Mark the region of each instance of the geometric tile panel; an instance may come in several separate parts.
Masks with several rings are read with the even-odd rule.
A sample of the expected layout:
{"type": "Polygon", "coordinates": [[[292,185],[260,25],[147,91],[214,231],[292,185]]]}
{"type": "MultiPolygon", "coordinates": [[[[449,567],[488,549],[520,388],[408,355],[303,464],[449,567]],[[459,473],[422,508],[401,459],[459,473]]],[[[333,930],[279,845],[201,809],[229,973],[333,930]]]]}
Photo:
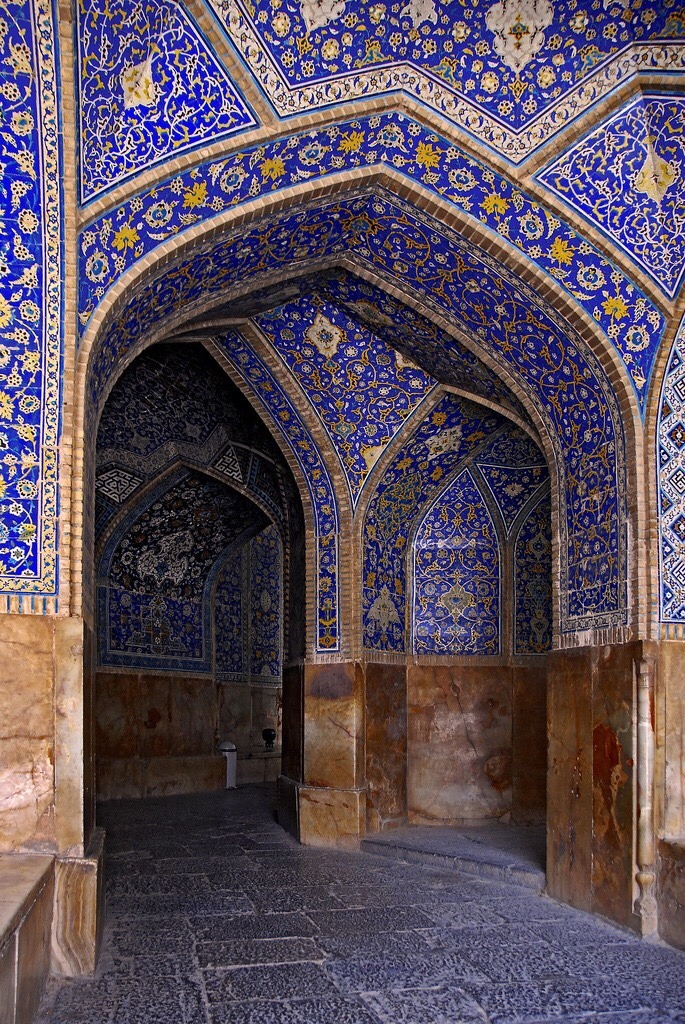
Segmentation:
{"type": "MultiPolygon", "coordinates": [[[[215,160],[178,175],[134,197],[92,222],[81,234],[79,319],[85,329],[99,301],[124,272],[156,247],[224,211],[306,181],[312,182],[367,166],[368,162],[382,165],[428,191],[480,229],[488,229],[524,254],[545,273],[551,275],[602,329],[624,361],[639,400],[644,402],[651,366],[665,323],[664,317],[634,283],[589,242],[506,179],[500,178],[450,142],[401,114],[390,112],[286,137],[243,150],[219,162],[215,160]],[[647,342],[636,349],[637,331],[647,342]]],[[[437,296],[451,285],[450,263],[437,267],[425,283],[437,296]]],[[[350,220],[340,241],[345,250],[358,253],[360,232],[350,220]]],[[[419,240],[411,255],[414,267],[421,268],[430,246],[430,235],[419,240]]],[[[401,220],[385,240],[389,256],[401,242],[401,220]]],[[[313,248],[313,239],[300,236],[297,248],[313,248]]],[[[398,254],[391,262],[400,267],[408,262],[398,254]]],[[[293,234],[284,239],[292,259],[293,234]]],[[[264,251],[259,250],[262,261],[269,262],[264,251]]],[[[325,248],[325,231],[318,244],[325,248]]],[[[402,279],[402,269],[394,271],[402,279]]]]}
{"type": "Polygon", "coordinates": [[[243,482],[243,477],[240,462],[232,445],[229,445],[219,458],[214,464],[214,468],[223,474],[240,482],[243,482]]]}
{"type": "Polygon", "coordinates": [[[361,97],[403,90],[514,162],[519,162],[554,133],[633,73],[638,61],[647,70],[677,66],[673,48],[653,44],[682,34],[671,0],[656,0],[638,4],[549,0],[476,0],[452,4],[441,0],[409,0],[390,5],[351,0],[209,0],[228,35],[281,117],[361,97]],[[631,59],[626,58],[631,45],[637,48],[631,59]]]}
{"type": "Polygon", "coordinates": [[[83,204],[134,174],[165,159],[254,126],[255,121],[247,105],[188,12],[173,0],[146,0],[145,4],[129,0],[89,0],[89,4],[77,4],[78,65],[81,70],[79,89],[81,200],[83,204]]]}
{"type": "Polygon", "coordinates": [[[422,519],[416,535],[413,554],[413,654],[469,654],[494,655],[500,653],[500,564],[497,532],[476,483],[469,470],[464,470],[440,495],[422,519]]]}
{"type": "MultiPolygon", "coordinates": [[[[460,463],[492,433],[503,426],[505,422],[500,415],[469,401],[448,394],[420,424],[401,450],[397,451],[374,491],[365,515],[363,531],[363,626],[364,645],[366,649],[404,652],[407,596],[406,575],[407,544],[414,524],[460,463]]],[[[459,628],[453,622],[452,630],[459,628]]]]}
{"type": "MultiPolygon", "coordinates": [[[[685,275],[685,162],[685,97],[647,94],[637,98],[599,126],[537,175],[538,180],[605,233],[655,281],[669,298],[674,298],[685,275]]],[[[630,335],[629,348],[638,353],[649,344],[649,335],[635,327],[630,335]]]]}
{"type": "MultiPolygon", "coordinates": [[[[58,453],[61,427],[62,291],[62,179],[57,74],[57,5],[19,0],[4,7],[0,37],[0,119],[2,123],[2,187],[0,191],[0,594],[56,595],[58,587],[57,536],[58,499],[57,495],[58,453]]],[[[55,613],[57,601],[42,600],[40,606],[27,601],[26,606],[55,613]]],[[[1,610],[9,610],[5,599],[1,610]]]]}
{"type": "Polygon", "coordinates": [[[660,618],[662,622],[685,623],[685,322],[684,318],[673,346],[662,385],[657,444],[660,556],[660,618]]]}
{"type": "MultiPolygon", "coordinates": [[[[560,534],[561,607],[559,621],[564,632],[625,622],[626,536],[623,441],[620,414],[614,393],[596,359],[551,307],[543,305],[531,290],[492,257],[478,253],[457,234],[389,194],[376,191],[370,195],[337,197],[312,209],[298,208],[213,245],[201,256],[181,261],[133,299],[135,306],[115,321],[95,358],[91,384],[94,403],[118,358],[155,322],[205,295],[266,269],[293,268],[292,239],[298,238],[298,259],[303,265],[318,257],[352,249],[360,265],[391,279],[401,275],[402,285],[424,295],[424,301],[489,352],[492,358],[516,375],[531,404],[548,423],[550,442],[557,447],[556,460],[562,471],[560,534]],[[580,540],[594,527],[596,537],[590,547],[580,540]],[[446,276],[444,265],[454,268],[446,276]]],[[[430,349],[415,356],[425,371],[435,376],[430,349]]],[[[438,357],[446,358],[443,344],[438,357]]]]}
{"type": "Polygon", "coordinates": [[[549,492],[540,500],[521,525],[514,548],[515,610],[515,653],[523,655],[543,653],[551,649],[553,620],[552,585],[551,502],[549,492]]]}
{"type": "Polygon", "coordinates": [[[114,468],[97,475],[94,488],[101,494],[117,504],[124,502],[136,489],[142,483],[142,479],[124,470],[114,468]]]}
{"type": "Polygon", "coordinates": [[[253,319],[286,364],[321,420],[341,462],[354,508],[369,473],[399,429],[435,385],[435,381],[379,338],[362,327],[337,307],[314,294],[278,307],[253,319]]]}

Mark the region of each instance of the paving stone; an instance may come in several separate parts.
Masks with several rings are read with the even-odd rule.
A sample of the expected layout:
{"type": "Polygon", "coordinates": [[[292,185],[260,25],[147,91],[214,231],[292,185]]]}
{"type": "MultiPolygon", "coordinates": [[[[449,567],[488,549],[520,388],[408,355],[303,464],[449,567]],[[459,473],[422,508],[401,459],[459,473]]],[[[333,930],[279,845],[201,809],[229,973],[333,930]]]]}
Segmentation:
{"type": "Polygon", "coordinates": [[[325,970],[343,993],[379,992],[386,989],[395,990],[421,988],[432,988],[447,984],[459,986],[467,982],[474,984],[487,983],[487,977],[464,958],[454,954],[423,956],[387,953],[387,954],[327,961],[324,965],[325,970]]]}
{"type": "Polygon", "coordinates": [[[333,935],[403,930],[430,926],[431,921],[421,910],[414,908],[387,908],[378,910],[370,909],[348,909],[337,911],[322,912],[318,911],[310,913],[310,917],[320,930],[322,934],[333,935]]]}
{"type": "Polygon", "coordinates": [[[252,939],[225,941],[211,941],[198,943],[196,951],[199,964],[204,968],[260,964],[274,964],[303,961],[319,961],[323,959],[323,953],[310,938],[278,938],[276,939],[252,939]]]}
{"type": "Polygon", "coordinates": [[[206,916],[189,918],[189,927],[199,941],[229,940],[233,938],[246,939],[253,938],[257,939],[296,936],[308,937],[318,933],[318,929],[309,918],[302,913],[270,913],[245,915],[213,916],[210,920],[206,916]]]}
{"type": "Polygon", "coordinates": [[[210,1018],[213,1024],[383,1024],[382,1018],[376,1015],[371,1007],[365,1005],[360,999],[345,997],[326,999],[306,999],[290,1001],[276,1001],[253,1003],[239,1003],[212,1005],[210,1009],[210,1018]]]}
{"type": "Polygon", "coordinates": [[[262,967],[246,967],[227,970],[205,972],[205,986],[210,1003],[224,1003],[228,1000],[246,1001],[259,1000],[284,1000],[317,996],[336,996],[340,994],[332,980],[318,964],[308,963],[291,964],[262,967]]]}
{"type": "MultiPolygon", "coordinates": [[[[100,820],[108,829],[109,898],[102,959],[95,979],[51,980],[35,1024],[414,1024],[685,1024],[685,955],[663,946],[650,944],[614,926],[508,883],[474,878],[435,867],[385,860],[373,855],[298,847],[273,821],[270,787],[250,787],[233,792],[141,801],[121,801],[102,809],[100,820]]],[[[500,858],[508,863],[511,850],[504,849],[500,858]]]]}
{"type": "Polygon", "coordinates": [[[442,988],[438,990],[418,990],[364,995],[364,1001],[377,1012],[381,1020],[394,1024],[464,1024],[489,1024],[483,1010],[472,997],[457,989],[442,988]]]}

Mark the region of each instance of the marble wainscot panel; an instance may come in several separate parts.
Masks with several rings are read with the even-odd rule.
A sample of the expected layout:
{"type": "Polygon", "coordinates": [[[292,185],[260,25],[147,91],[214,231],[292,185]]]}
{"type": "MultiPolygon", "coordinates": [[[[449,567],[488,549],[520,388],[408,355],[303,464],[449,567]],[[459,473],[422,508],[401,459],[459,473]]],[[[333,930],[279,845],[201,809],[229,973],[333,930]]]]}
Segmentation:
{"type": "Polygon", "coordinates": [[[685,842],[662,840],[659,844],[658,902],[659,912],[659,934],[667,942],[685,950],[685,842]]]}
{"type": "Polygon", "coordinates": [[[444,824],[488,817],[502,817],[512,811],[512,703],[511,672],[501,666],[444,666],[436,667],[413,665],[408,668],[408,772],[407,785],[409,822],[420,824],[444,824]]]}
{"type": "Polygon", "coordinates": [[[352,663],[304,666],[304,713],[306,725],[304,736],[304,785],[299,788],[299,837],[304,844],[322,846],[356,846],[362,833],[366,802],[363,788],[364,764],[363,746],[364,712],[364,680],[361,665],[352,663]]]}
{"type": "Polygon", "coordinates": [[[53,646],[55,620],[47,617],[2,615],[0,619],[0,844],[0,852],[25,848],[53,850],[55,842],[54,811],[54,771],[53,767],[54,733],[53,688],[54,681],[53,646]]]}
{"type": "Polygon", "coordinates": [[[96,686],[96,738],[99,798],[104,799],[150,795],[167,795],[221,788],[225,783],[224,761],[216,752],[217,706],[216,688],[212,679],[160,675],[98,672],[96,686]]]}
{"type": "Polygon", "coordinates": [[[375,832],[406,822],[407,804],[407,671],[405,666],[368,663],[365,668],[366,750],[366,832],[375,832]]]}
{"type": "Polygon", "coordinates": [[[533,664],[516,665],[512,668],[513,704],[512,765],[512,820],[521,824],[537,824],[546,822],[547,749],[546,710],[547,673],[545,658],[535,658],[533,664]]]}
{"type": "Polygon", "coordinates": [[[637,823],[634,727],[637,714],[634,692],[637,669],[645,651],[645,644],[636,643],[554,652],[549,656],[548,695],[548,892],[555,898],[611,918],[632,928],[639,925],[634,916],[637,823]]]}

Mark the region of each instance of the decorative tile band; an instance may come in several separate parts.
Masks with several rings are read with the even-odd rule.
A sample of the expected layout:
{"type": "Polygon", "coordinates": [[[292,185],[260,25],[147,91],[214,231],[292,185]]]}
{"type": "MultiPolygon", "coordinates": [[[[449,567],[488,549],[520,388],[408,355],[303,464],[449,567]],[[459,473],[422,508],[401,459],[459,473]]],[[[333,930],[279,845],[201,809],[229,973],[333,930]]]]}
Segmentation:
{"type": "MultiPolygon", "coordinates": [[[[239,153],[224,161],[210,161],[136,196],[96,220],[81,233],[80,300],[80,324],[84,330],[98,304],[121,275],[162,243],[245,202],[306,181],[314,182],[330,175],[370,165],[383,165],[426,188],[468,218],[512,244],[553,279],[594,319],[621,356],[643,409],[653,359],[664,329],[664,317],[625,275],[568,226],[505,179],[464,154],[456,146],[403,115],[392,113],[355,120],[307,133],[290,136],[239,153]]],[[[345,247],[354,248],[355,235],[352,230],[343,241],[345,247]]]]}
{"type": "Polygon", "coordinates": [[[436,0],[411,0],[407,4],[361,3],[350,0],[282,0],[276,5],[269,0],[209,0],[221,24],[275,110],[282,118],[355,99],[403,91],[514,163],[521,162],[575,118],[640,70],[676,74],[685,65],[683,15],[675,0],[641,5],[625,17],[625,4],[573,4],[547,0],[512,0],[451,4],[436,0]]]}
{"type": "Polygon", "coordinates": [[[684,317],[672,349],[662,385],[658,425],[657,448],[659,528],[660,603],[660,620],[665,623],[685,623],[685,321],[684,317]]]}
{"type": "Polygon", "coordinates": [[[62,285],[62,216],[59,99],[57,80],[57,12],[47,0],[21,0],[5,9],[0,44],[3,68],[0,102],[3,130],[3,158],[6,177],[0,193],[0,395],[0,591],[5,594],[56,595],[58,586],[57,541],[57,493],[59,440],[60,436],[63,304],[62,285]]]}

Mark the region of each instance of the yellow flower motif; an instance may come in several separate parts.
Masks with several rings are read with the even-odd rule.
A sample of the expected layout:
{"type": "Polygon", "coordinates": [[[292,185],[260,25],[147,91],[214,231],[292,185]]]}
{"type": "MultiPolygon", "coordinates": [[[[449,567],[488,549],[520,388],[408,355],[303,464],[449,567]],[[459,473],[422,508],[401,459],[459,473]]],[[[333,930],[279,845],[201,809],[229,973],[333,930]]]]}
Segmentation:
{"type": "Polygon", "coordinates": [[[14,404],[13,399],[9,394],[3,391],[0,391],[0,418],[8,420],[13,419],[14,407],[13,409],[14,404]]]}
{"type": "Polygon", "coordinates": [[[260,165],[260,169],[263,181],[270,180],[275,180],[280,177],[285,173],[285,168],[282,159],[279,157],[264,160],[260,165]]]}
{"type": "Polygon", "coordinates": [[[622,319],[628,314],[628,306],[620,295],[607,298],[602,306],[606,315],[613,318],[622,319]]]}
{"type": "Polygon", "coordinates": [[[428,169],[438,167],[440,162],[440,152],[433,150],[432,144],[428,143],[418,142],[416,159],[418,164],[428,169]]]}
{"type": "Polygon", "coordinates": [[[138,231],[129,224],[125,224],[115,234],[112,243],[113,247],[119,251],[124,251],[135,246],[139,239],[138,231]]]}
{"type": "Polygon", "coordinates": [[[572,261],[574,250],[564,239],[556,238],[551,246],[550,253],[551,257],[561,265],[570,265],[572,261]]]}
{"type": "Polygon", "coordinates": [[[16,424],[13,429],[21,439],[27,441],[35,441],[36,437],[36,430],[34,426],[29,424],[16,424]]]}
{"type": "Polygon", "coordinates": [[[484,201],[481,203],[481,207],[486,213],[500,215],[505,214],[510,204],[509,200],[495,193],[491,193],[485,197],[484,201]]]}
{"type": "Polygon", "coordinates": [[[7,486],[7,482],[5,480],[3,476],[0,476],[0,499],[4,497],[6,490],[7,486]]]}
{"type": "Polygon", "coordinates": [[[359,151],[365,137],[363,132],[347,132],[342,135],[339,147],[340,151],[347,153],[351,153],[359,151]]]}
{"type": "Polygon", "coordinates": [[[13,311],[8,301],[4,296],[0,295],[0,328],[8,327],[13,318],[13,311]]]}
{"type": "Polygon", "coordinates": [[[191,189],[187,189],[184,194],[183,208],[193,208],[204,205],[207,199],[207,186],[206,182],[196,182],[191,189]]]}

